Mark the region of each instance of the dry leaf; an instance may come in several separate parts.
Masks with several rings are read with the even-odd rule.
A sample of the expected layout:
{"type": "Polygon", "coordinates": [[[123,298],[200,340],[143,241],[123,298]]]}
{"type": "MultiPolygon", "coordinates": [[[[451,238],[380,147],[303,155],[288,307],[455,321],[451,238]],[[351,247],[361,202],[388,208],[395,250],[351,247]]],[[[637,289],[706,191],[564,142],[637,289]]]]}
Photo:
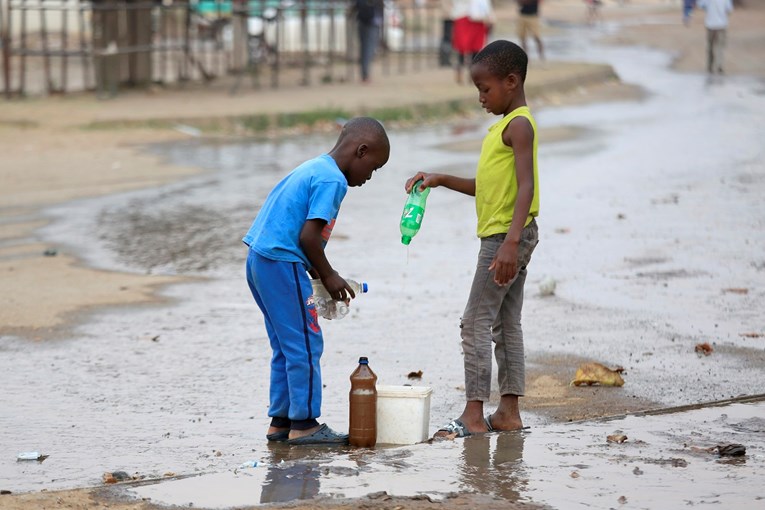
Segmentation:
{"type": "Polygon", "coordinates": [[[761,333],[753,332],[746,332],[744,333],[740,333],[739,336],[747,338],[758,338],[765,337],[765,334],[761,333]]]}
{"type": "Polygon", "coordinates": [[[723,289],[723,292],[738,294],[748,294],[749,290],[748,288],[727,288],[723,289]]]}
{"type": "Polygon", "coordinates": [[[421,379],[424,371],[420,370],[415,372],[413,371],[411,372],[406,376],[410,379],[421,379]]]}
{"type": "Polygon", "coordinates": [[[620,367],[612,370],[597,362],[583,363],[577,370],[574,379],[570,384],[576,386],[598,384],[604,386],[623,386],[624,381],[620,374],[624,369],[620,367]]]}
{"type": "Polygon", "coordinates": [[[616,443],[620,444],[625,442],[628,438],[626,435],[622,434],[611,434],[606,437],[608,443],[616,443]]]}
{"type": "Polygon", "coordinates": [[[696,345],[695,348],[695,352],[698,353],[702,354],[705,356],[709,356],[713,351],[714,350],[709,343],[705,342],[706,343],[701,343],[696,345]]]}
{"type": "Polygon", "coordinates": [[[575,479],[580,477],[580,474],[576,471],[574,471],[570,473],[570,477],[575,479]]]}

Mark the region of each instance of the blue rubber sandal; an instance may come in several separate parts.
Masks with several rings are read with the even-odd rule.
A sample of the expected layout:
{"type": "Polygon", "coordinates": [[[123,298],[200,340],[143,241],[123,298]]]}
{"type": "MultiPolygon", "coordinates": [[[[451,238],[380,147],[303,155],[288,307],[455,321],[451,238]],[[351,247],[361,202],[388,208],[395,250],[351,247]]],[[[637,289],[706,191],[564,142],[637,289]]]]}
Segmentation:
{"type": "Polygon", "coordinates": [[[284,431],[279,431],[266,435],[267,440],[270,442],[283,442],[289,440],[289,430],[282,430],[284,431]]]}
{"type": "Polygon", "coordinates": [[[349,435],[336,432],[325,424],[322,424],[320,428],[315,432],[309,435],[292,439],[288,439],[287,443],[291,445],[348,445],[349,435]]]}

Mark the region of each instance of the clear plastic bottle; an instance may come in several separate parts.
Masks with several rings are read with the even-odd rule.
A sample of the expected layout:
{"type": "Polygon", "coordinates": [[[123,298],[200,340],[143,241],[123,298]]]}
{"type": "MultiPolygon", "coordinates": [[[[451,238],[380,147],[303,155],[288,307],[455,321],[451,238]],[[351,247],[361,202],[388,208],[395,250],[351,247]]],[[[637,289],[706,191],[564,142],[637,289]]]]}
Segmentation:
{"type": "Polygon", "coordinates": [[[404,207],[400,223],[401,241],[404,245],[409,245],[412,239],[419,230],[424,216],[426,200],[431,188],[426,188],[420,192],[419,187],[422,183],[421,179],[413,185],[404,207]]]}
{"type": "Polygon", "coordinates": [[[377,377],[369,366],[367,357],[360,357],[358,366],[350,376],[351,386],[349,397],[349,445],[360,447],[375,447],[377,434],[376,427],[376,408],[377,398],[376,385],[377,377]]]}
{"type": "MultiPolygon", "coordinates": [[[[333,300],[329,293],[324,286],[320,279],[310,279],[313,290],[313,300],[318,314],[327,319],[340,319],[346,316],[349,312],[349,307],[346,302],[339,300],[333,300]]],[[[360,283],[346,278],[346,281],[353,290],[357,297],[361,294],[368,292],[368,286],[366,282],[360,283]]]]}

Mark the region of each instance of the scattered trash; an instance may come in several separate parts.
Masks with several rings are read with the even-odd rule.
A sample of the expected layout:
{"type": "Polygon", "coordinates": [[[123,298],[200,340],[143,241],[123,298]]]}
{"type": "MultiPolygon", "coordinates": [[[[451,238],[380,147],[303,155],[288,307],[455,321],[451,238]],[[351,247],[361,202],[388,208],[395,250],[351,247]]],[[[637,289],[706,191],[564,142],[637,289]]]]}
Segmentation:
{"type": "Polygon", "coordinates": [[[44,250],[43,255],[47,257],[52,257],[57,255],[58,254],[57,249],[51,248],[44,250]]]}
{"type": "Polygon", "coordinates": [[[133,480],[134,478],[127,473],[123,471],[116,471],[114,472],[107,472],[103,474],[103,482],[107,484],[111,484],[120,482],[133,480]]]}
{"type": "Polygon", "coordinates": [[[197,137],[201,136],[202,132],[198,129],[191,126],[186,125],[182,124],[178,124],[174,126],[175,130],[179,132],[190,136],[197,137]]]}
{"type": "Polygon", "coordinates": [[[714,350],[710,344],[706,342],[705,343],[701,343],[696,345],[695,348],[695,352],[701,354],[705,356],[709,356],[714,350]]]}
{"type": "Polygon", "coordinates": [[[622,495],[622,496],[619,497],[617,501],[618,501],[619,504],[626,504],[627,502],[628,501],[626,497],[622,495]]]}
{"type": "Polygon", "coordinates": [[[407,375],[408,379],[421,379],[423,374],[423,370],[419,370],[415,372],[413,371],[411,372],[407,375]]]}
{"type": "Polygon", "coordinates": [[[628,438],[626,435],[622,434],[615,433],[615,434],[608,435],[606,439],[608,443],[616,443],[620,444],[625,442],[628,438]]]}
{"type": "Polygon", "coordinates": [[[237,469],[237,470],[241,470],[253,468],[258,467],[263,467],[267,464],[265,463],[260,461],[254,460],[250,460],[252,461],[247,461],[241,464],[237,469]]]}
{"type": "Polygon", "coordinates": [[[256,461],[248,461],[243,463],[237,468],[240,469],[245,469],[254,468],[258,466],[260,462],[256,461]]]}
{"type": "Polygon", "coordinates": [[[597,362],[583,363],[577,370],[574,379],[570,384],[574,386],[598,384],[602,386],[624,386],[624,381],[620,374],[625,371],[622,367],[618,367],[612,370],[597,362]]]}
{"type": "Polygon", "coordinates": [[[733,443],[734,444],[721,445],[705,448],[693,446],[689,447],[693,451],[708,453],[716,453],[722,457],[739,457],[746,454],[746,449],[744,445],[733,443]]]}
{"type": "Polygon", "coordinates": [[[633,470],[633,474],[637,475],[635,476],[639,476],[645,473],[640,469],[640,468],[636,466],[633,470]]]}
{"type": "Polygon", "coordinates": [[[172,477],[176,476],[176,473],[174,472],[167,472],[163,474],[163,477],[172,477]]]}
{"type": "Polygon", "coordinates": [[[556,286],[556,280],[548,276],[541,281],[539,285],[539,292],[541,296],[551,296],[555,294],[556,286]]]}
{"type": "Polygon", "coordinates": [[[580,477],[580,474],[576,471],[574,471],[570,473],[570,477],[575,479],[580,477]]]}
{"type": "Polygon", "coordinates": [[[749,290],[748,288],[725,288],[724,287],[723,292],[728,293],[739,294],[743,295],[748,294],[749,290]]]}
{"type": "Polygon", "coordinates": [[[765,333],[750,332],[746,332],[744,333],[740,333],[739,336],[747,338],[758,338],[765,337],[765,333]]]}
{"type": "Polygon", "coordinates": [[[42,462],[50,456],[48,455],[44,455],[38,452],[34,451],[30,451],[28,452],[22,452],[17,455],[17,461],[35,461],[42,462]]]}
{"type": "Polygon", "coordinates": [[[742,456],[746,454],[746,449],[744,445],[738,444],[729,444],[725,445],[719,445],[715,448],[719,456],[726,456],[735,457],[742,456]]]}

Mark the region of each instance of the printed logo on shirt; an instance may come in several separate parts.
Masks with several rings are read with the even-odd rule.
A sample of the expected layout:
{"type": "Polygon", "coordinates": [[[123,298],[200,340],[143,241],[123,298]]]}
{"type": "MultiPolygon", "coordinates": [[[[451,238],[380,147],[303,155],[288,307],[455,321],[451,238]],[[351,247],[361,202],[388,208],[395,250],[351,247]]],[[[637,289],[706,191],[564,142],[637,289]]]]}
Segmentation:
{"type": "Polygon", "coordinates": [[[330,237],[336,221],[336,219],[332,219],[329,223],[326,224],[322,231],[322,238],[325,245],[328,241],[330,237]]]}

